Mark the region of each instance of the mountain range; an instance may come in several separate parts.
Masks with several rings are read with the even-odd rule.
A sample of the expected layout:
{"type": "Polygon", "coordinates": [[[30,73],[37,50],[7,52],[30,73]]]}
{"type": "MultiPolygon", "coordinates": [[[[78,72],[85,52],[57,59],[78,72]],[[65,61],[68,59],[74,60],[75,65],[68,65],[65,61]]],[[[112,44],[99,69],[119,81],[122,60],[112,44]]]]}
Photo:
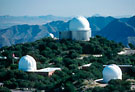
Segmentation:
{"type": "Polygon", "coordinates": [[[8,28],[15,25],[27,24],[32,25],[40,25],[53,21],[59,21],[57,20],[67,21],[72,18],[70,17],[63,17],[50,15],[42,16],[10,16],[6,15],[4,16],[0,16],[0,29],[8,28]]]}
{"type": "Polygon", "coordinates": [[[113,40],[117,42],[121,42],[125,45],[128,45],[128,43],[133,43],[134,45],[133,40],[135,40],[135,27],[134,27],[131,25],[125,22],[120,21],[120,20],[117,19],[115,20],[110,23],[99,32],[95,35],[100,35],[110,40],[113,40]]]}
{"type": "Polygon", "coordinates": [[[40,39],[44,37],[48,37],[51,32],[55,37],[59,37],[59,31],[66,30],[68,30],[68,22],[60,21],[55,21],[42,25],[30,25],[26,24],[20,25],[11,26],[11,27],[5,29],[1,29],[0,32],[0,47],[7,46],[11,46],[12,44],[16,44],[21,43],[30,42],[40,39]]]}
{"type": "MultiPolygon", "coordinates": [[[[29,16],[28,21],[26,16],[26,20],[27,22],[25,25],[24,20],[25,19],[21,19],[24,21],[18,20],[16,18],[12,21],[21,21],[19,22],[17,23],[20,23],[19,25],[14,25],[14,23],[10,25],[4,27],[4,22],[1,21],[0,25],[0,47],[6,46],[10,46],[13,44],[23,43],[28,42],[34,41],[40,39],[44,37],[48,37],[51,32],[55,37],[59,37],[59,31],[66,31],[68,30],[68,26],[71,18],[67,17],[68,18],[60,17],[50,16],[42,17],[41,16],[37,18],[37,22],[35,21],[36,19],[35,17],[30,17],[29,16]],[[44,25],[43,23],[44,20],[44,25]],[[21,23],[20,22],[22,22],[22,25],[21,23]],[[30,18],[32,19],[29,19],[30,18]],[[15,26],[12,26],[13,25],[15,26]]],[[[114,41],[123,43],[125,46],[129,43],[135,44],[135,16],[134,16],[130,18],[115,18],[110,16],[108,17],[97,16],[93,17],[89,17],[87,18],[90,23],[90,25],[92,32],[92,36],[99,35],[104,37],[110,40],[114,40],[114,41]]],[[[3,17],[3,21],[5,19],[6,22],[6,20],[4,15],[3,17]]],[[[2,19],[2,15],[0,18],[0,20],[2,19]]],[[[5,23],[8,23],[8,20],[7,22],[5,23]]],[[[10,19],[12,20],[12,18],[10,19]]]]}

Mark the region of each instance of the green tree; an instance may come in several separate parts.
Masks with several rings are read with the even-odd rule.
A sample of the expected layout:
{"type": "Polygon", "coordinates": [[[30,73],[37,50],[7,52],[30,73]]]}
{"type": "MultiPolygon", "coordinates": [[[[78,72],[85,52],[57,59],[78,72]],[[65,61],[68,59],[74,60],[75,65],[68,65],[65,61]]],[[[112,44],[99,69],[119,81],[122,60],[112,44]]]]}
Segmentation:
{"type": "Polygon", "coordinates": [[[131,43],[128,44],[131,49],[135,49],[135,46],[131,43]]]}
{"type": "Polygon", "coordinates": [[[67,82],[65,85],[64,92],[76,92],[76,90],[74,86],[71,82],[67,82]]]}
{"type": "Polygon", "coordinates": [[[4,81],[4,86],[8,87],[9,88],[14,89],[14,88],[18,87],[18,83],[14,81],[16,80],[14,79],[12,80],[10,80],[4,81]]]}
{"type": "Polygon", "coordinates": [[[13,64],[11,65],[10,66],[11,70],[18,69],[18,64],[13,64]]]}
{"type": "Polygon", "coordinates": [[[5,87],[0,87],[0,92],[11,92],[10,89],[9,89],[5,87]]]}
{"type": "Polygon", "coordinates": [[[105,87],[106,89],[106,90],[114,92],[114,91],[123,92],[130,91],[131,84],[130,83],[130,82],[122,80],[111,80],[110,82],[109,80],[109,85],[105,87]]]}

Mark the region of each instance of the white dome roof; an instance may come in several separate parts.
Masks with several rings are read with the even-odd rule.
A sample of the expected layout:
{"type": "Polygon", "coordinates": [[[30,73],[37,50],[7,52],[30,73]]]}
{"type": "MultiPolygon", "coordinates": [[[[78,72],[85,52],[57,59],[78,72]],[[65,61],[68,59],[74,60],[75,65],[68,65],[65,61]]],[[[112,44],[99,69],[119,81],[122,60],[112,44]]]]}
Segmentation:
{"type": "Polygon", "coordinates": [[[49,37],[54,38],[54,36],[51,32],[49,35],[49,37]]]}
{"type": "Polygon", "coordinates": [[[106,84],[107,83],[112,79],[122,79],[122,72],[120,68],[118,68],[120,67],[114,64],[110,64],[112,65],[107,65],[104,69],[102,73],[103,73],[103,80],[106,84]]]}
{"type": "Polygon", "coordinates": [[[87,30],[85,31],[90,30],[89,22],[88,21],[85,17],[80,16],[75,18],[74,18],[70,21],[69,26],[69,30],[72,31],[76,31],[85,30],[87,30]]]}
{"type": "Polygon", "coordinates": [[[36,63],[35,59],[32,57],[28,55],[24,56],[20,59],[19,64],[19,70],[28,71],[33,71],[37,70],[36,63]]]}

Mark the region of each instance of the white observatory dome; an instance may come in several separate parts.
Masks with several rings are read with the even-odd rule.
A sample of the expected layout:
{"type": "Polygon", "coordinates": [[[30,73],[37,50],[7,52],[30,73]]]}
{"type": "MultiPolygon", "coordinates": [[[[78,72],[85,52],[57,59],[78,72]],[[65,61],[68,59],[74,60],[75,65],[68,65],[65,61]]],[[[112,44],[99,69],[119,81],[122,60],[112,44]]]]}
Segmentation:
{"type": "Polygon", "coordinates": [[[54,38],[54,36],[51,32],[49,35],[49,37],[54,38]]]}
{"type": "Polygon", "coordinates": [[[106,84],[107,83],[112,79],[122,79],[122,72],[120,68],[118,68],[120,67],[114,64],[110,64],[112,65],[108,65],[104,68],[102,74],[103,72],[103,80],[106,84]]]}
{"type": "Polygon", "coordinates": [[[70,21],[69,26],[69,30],[72,31],[79,31],[86,30],[84,31],[90,30],[89,22],[88,21],[85,17],[80,16],[75,18],[74,18],[70,21]]]}
{"type": "Polygon", "coordinates": [[[35,59],[32,57],[28,55],[24,56],[20,59],[19,64],[19,70],[28,71],[33,71],[37,70],[36,63],[35,59]]]}

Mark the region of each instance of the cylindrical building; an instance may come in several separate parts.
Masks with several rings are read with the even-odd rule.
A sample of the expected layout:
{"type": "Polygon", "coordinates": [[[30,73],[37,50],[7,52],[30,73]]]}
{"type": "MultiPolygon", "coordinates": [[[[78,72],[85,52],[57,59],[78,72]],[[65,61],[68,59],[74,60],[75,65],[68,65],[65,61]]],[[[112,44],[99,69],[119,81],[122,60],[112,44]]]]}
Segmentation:
{"type": "Polygon", "coordinates": [[[79,16],[80,17],[76,17],[71,20],[69,24],[69,29],[71,32],[72,41],[73,40],[78,40],[89,41],[91,36],[91,31],[90,26],[88,21],[85,17],[79,16]]]}

